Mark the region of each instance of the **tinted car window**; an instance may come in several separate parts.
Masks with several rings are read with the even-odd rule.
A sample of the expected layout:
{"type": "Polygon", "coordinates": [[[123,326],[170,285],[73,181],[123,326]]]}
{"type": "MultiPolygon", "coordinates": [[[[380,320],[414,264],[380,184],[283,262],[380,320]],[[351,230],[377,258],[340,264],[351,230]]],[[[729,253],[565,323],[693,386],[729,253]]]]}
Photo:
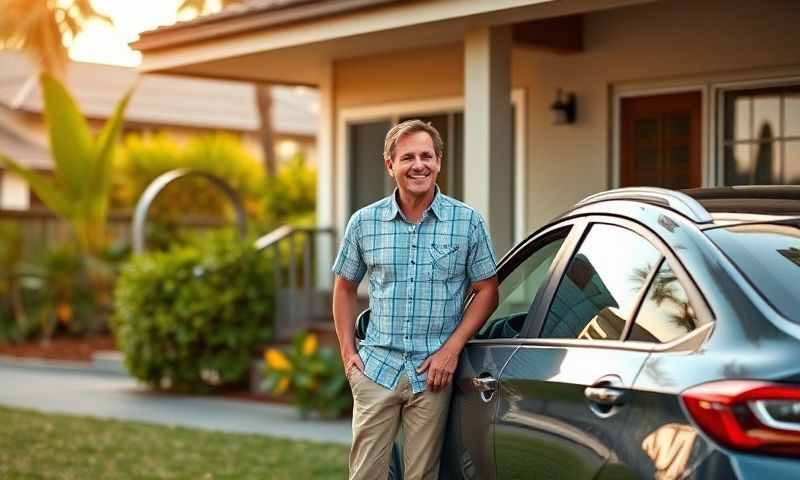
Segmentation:
{"type": "Polygon", "coordinates": [[[516,337],[521,330],[528,313],[529,308],[539,290],[545,282],[549,268],[556,256],[565,239],[568,232],[564,231],[555,239],[548,242],[543,246],[531,252],[499,285],[499,303],[497,308],[476,336],[476,338],[507,338],[516,337]]]}
{"type": "Polygon", "coordinates": [[[800,226],[796,224],[751,224],[710,230],[707,235],[736,265],[749,281],[781,314],[795,322],[800,323],[800,311],[797,307],[800,296],[800,240],[800,226]]]}
{"type": "Polygon", "coordinates": [[[691,306],[686,292],[679,282],[674,272],[665,260],[653,279],[630,333],[629,340],[663,343],[676,339],[695,329],[698,323],[695,313],[691,306]]]}
{"type": "Polygon", "coordinates": [[[612,225],[594,224],[578,250],[571,260],[560,283],[545,320],[541,338],[575,338],[605,340],[620,340],[627,320],[632,316],[639,293],[645,286],[650,273],[660,260],[660,252],[645,239],[632,231],[612,225]]]}

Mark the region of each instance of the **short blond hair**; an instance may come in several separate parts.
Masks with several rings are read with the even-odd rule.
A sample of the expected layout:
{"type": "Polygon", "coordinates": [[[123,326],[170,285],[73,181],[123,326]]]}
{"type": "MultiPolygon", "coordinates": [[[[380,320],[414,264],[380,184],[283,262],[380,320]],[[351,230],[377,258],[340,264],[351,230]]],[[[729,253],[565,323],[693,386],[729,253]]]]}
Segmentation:
{"type": "Polygon", "coordinates": [[[436,156],[441,159],[443,156],[444,145],[440,135],[436,128],[432,126],[430,122],[424,122],[418,119],[404,121],[392,127],[387,133],[384,145],[384,159],[388,160],[393,158],[397,144],[402,137],[409,134],[420,132],[424,132],[428,133],[432,140],[436,156]]]}

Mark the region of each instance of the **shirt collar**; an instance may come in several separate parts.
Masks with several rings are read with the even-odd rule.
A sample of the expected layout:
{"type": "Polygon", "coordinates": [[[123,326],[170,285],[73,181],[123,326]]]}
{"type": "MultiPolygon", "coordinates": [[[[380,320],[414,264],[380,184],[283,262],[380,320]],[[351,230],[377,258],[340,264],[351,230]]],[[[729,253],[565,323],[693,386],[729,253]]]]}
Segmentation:
{"type": "MultiPolygon", "coordinates": [[[[440,220],[444,220],[445,208],[443,197],[437,184],[435,188],[434,198],[426,212],[431,211],[440,220]]],[[[383,216],[383,221],[390,221],[394,219],[399,215],[403,216],[397,201],[398,190],[396,187],[392,194],[389,198],[389,202],[383,216]]]]}

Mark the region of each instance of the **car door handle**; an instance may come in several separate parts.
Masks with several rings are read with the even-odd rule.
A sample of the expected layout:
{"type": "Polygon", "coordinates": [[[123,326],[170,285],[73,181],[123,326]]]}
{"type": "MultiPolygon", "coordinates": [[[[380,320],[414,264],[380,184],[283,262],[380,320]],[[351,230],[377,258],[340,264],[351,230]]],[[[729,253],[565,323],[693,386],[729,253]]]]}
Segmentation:
{"type": "Polygon", "coordinates": [[[625,392],[616,388],[602,387],[587,387],[584,391],[585,397],[592,402],[598,404],[608,406],[617,406],[623,404],[625,400],[625,392]]]}
{"type": "Polygon", "coordinates": [[[493,392],[497,389],[497,381],[495,378],[488,376],[484,377],[476,377],[472,378],[472,385],[480,392],[484,392],[488,393],[493,392]]]}

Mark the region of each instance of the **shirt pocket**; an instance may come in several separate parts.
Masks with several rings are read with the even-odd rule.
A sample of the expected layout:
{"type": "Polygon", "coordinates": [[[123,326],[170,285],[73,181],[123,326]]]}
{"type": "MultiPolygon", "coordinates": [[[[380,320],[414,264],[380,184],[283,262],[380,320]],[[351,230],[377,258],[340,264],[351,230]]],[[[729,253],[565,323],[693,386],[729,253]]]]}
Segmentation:
{"type": "Polygon", "coordinates": [[[466,255],[466,245],[458,244],[433,243],[430,248],[432,268],[432,280],[445,281],[457,276],[459,271],[459,266],[463,270],[465,264],[464,259],[466,255]]]}

